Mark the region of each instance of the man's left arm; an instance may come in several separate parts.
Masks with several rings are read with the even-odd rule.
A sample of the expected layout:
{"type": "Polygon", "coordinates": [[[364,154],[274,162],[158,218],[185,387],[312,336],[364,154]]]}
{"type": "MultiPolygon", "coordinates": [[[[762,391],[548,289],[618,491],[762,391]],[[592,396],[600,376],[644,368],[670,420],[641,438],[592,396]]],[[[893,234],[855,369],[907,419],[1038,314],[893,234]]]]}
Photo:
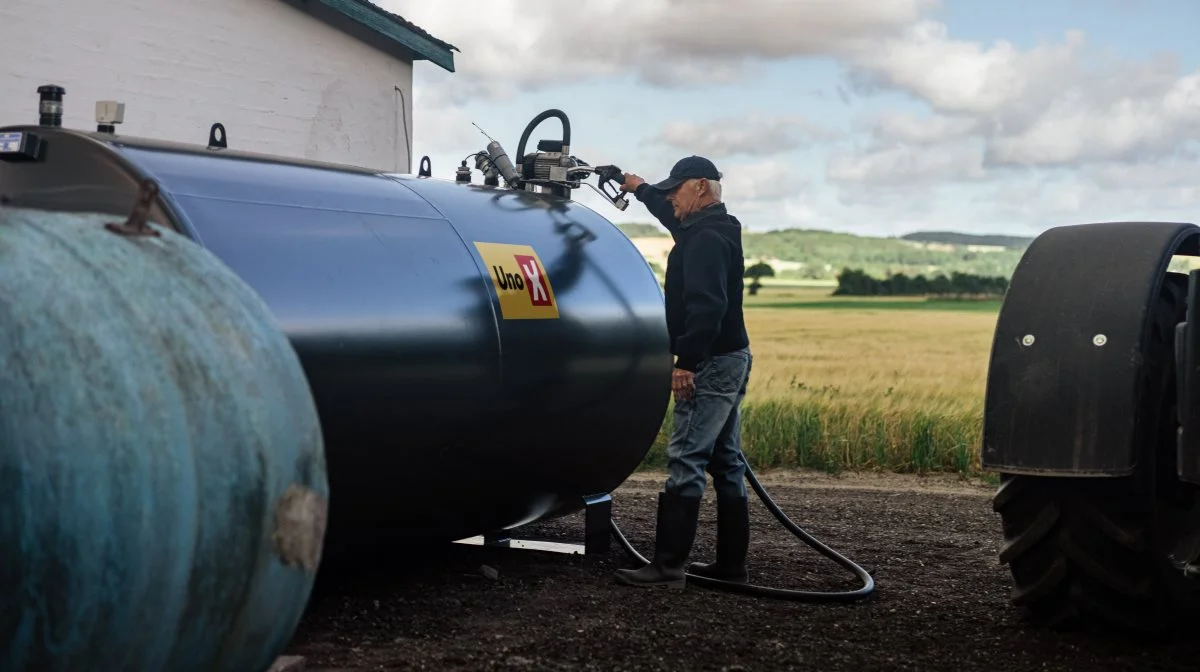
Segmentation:
{"type": "Polygon", "coordinates": [[[684,332],[676,339],[677,357],[676,368],[694,372],[702,362],[710,356],[711,347],[719,332],[728,301],[726,280],[730,258],[727,242],[719,234],[709,231],[701,231],[688,243],[684,254],[683,295],[685,318],[684,332]]]}

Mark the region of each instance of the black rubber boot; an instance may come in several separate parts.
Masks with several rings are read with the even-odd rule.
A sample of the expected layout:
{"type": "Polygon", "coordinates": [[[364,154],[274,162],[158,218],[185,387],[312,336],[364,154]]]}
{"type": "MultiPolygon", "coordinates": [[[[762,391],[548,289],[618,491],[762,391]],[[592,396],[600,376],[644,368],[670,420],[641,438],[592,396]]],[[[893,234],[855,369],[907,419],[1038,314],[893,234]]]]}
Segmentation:
{"type": "Polygon", "coordinates": [[[745,563],[748,551],[749,531],[748,499],[744,497],[718,498],[717,554],[715,563],[692,563],[686,571],[699,576],[738,583],[745,583],[749,580],[745,563]]]}
{"type": "Polygon", "coordinates": [[[694,541],[696,531],[700,499],[663,492],[659,494],[656,530],[656,543],[654,556],[650,564],[638,570],[624,569],[616,571],[616,579],[625,584],[637,586],[662,586],[679,589],[684,588],[686,583],[684,566],[694,541]]]}

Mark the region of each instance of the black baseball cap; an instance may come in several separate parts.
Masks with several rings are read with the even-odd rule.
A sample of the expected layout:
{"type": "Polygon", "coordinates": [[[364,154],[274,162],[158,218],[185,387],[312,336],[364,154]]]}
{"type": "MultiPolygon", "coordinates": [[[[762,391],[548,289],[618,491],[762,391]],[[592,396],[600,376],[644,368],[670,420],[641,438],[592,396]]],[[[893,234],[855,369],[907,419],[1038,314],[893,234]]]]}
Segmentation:
{"type": "Polygon", "coordinates": [[[714,181],[720,181],[721,174],[710,160],[694,155],[679,160],[672,168],[667,178],[651,186],[657,190],[670,191],[689,179],[703,178],[714,181]]]}

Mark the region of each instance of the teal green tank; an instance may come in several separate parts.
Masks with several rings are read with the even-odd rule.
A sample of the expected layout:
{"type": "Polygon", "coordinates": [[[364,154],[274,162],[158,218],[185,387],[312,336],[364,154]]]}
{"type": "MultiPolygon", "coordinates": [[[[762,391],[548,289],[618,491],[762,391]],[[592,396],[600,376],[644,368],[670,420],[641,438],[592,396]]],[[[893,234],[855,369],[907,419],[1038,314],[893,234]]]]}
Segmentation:
{"type": "Polygon", "coordinates": [[[184,237],[156,226],[159,236],[125,236],[104,227],[122,217],[0,208],[0,669],[5,672],[263,670],[285,649],[305,608],[320,560],[329,497],[321,426],[306,378],[294,351],[260,298],[209,252],[184,237]]]}

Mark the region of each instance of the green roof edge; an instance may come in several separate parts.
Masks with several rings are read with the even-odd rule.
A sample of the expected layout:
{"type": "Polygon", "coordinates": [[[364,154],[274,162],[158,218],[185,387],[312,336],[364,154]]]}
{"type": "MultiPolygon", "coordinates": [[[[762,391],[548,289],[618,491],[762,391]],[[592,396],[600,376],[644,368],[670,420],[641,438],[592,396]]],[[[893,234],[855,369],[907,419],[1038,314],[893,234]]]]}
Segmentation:
{"type": "Polygon", "coordinates": [[[367,0],[283,0],[289,4],[307,9],[310,4],[320,4],[358,23],[378,36],[404,48],[414,54],[414,60],[427,60],[450,72],[455,72],[453,53],[457,48],[428,34],[423,35],[415,25],[396,15],[389,12],[367,0]]]}

